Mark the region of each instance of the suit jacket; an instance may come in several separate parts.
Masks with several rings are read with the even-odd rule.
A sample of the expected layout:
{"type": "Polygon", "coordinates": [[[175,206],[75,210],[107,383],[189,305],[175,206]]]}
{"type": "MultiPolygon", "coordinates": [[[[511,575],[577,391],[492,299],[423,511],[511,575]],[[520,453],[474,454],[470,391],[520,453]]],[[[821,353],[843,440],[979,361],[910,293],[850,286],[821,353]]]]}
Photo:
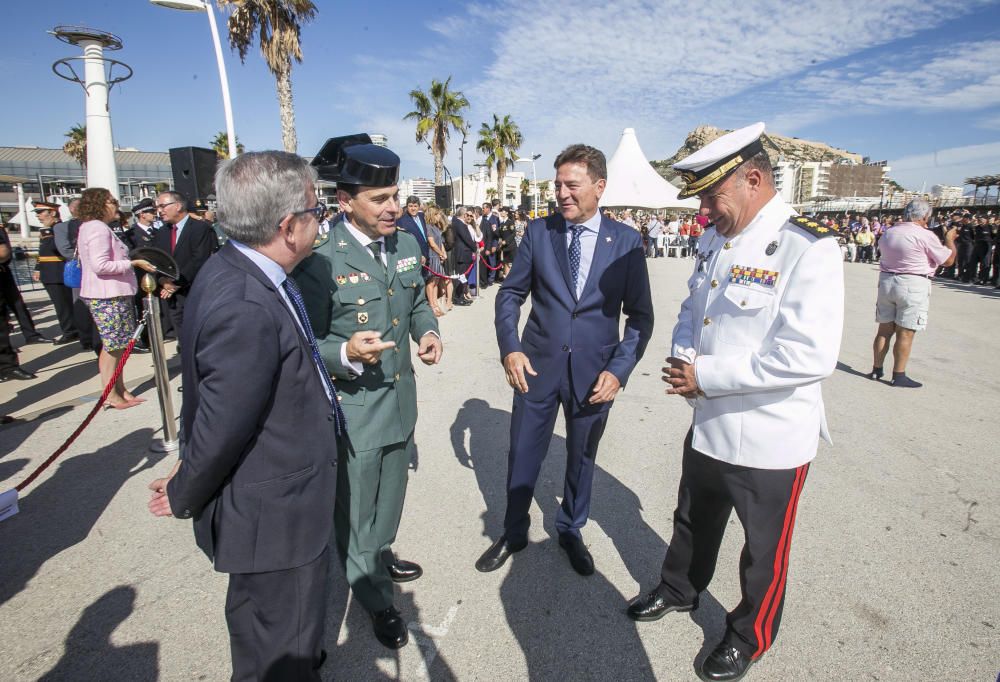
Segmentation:
{"type": "MultiPolygon", "coordinates": [[[[415,220],[406,211],[397,222],[397,226],[401,228],[415,238],[418,243],[422,255],[426,261],[429,257],[429,244],[424,233],[422,233],[415,220]]],[[[421,210],[418,215],[425,231],[427,223],[424,214],[421,210]]]]}
{"type": "MultiPolygon", "coordinates": [[[[159,248],[156,243],[158,238],[158,230],[151,227],[148,233],[145,229],[139,226],[138,223],[134,223],[127,233],[127,239],[131,248],[154,247],[159,248]]],[[[167,245],[169,248],[169,237],[168,235],[167,245]]]]}
{"type": "Polygon", "coordinates": [[[629,227],[606,217],[602,218],[590,271],[582,294],[578,300],[570,278],[566,221],[559,213],[529,222],[510,272],[497,295],[495,306],[495,322],[501,359],[516,351],[526,353],[538,377],[527,376],[530,397],[537,400],[557,392],[565,371],[570,370],[575,397],[582,403],[589,394],[600,372],[606,370],[615,375],[624,388],[633,369],[642,356],[652,333],[654,316],[645,258],[640,234],[629,227]],[[531,310],[521,338],[517,336],[520,308],[529,294],[532,298],[531,310]],[[624,336],[619,337],[620,317],[623,312],[626,316],[624,336]]]}
{"type": "MultiPolygon", "coordinates": [[[[180,287],[179,295],[186,295],[203,265],[218,248],[217,238],[210,224],[189,216],[174,247],[172,255],[177,263],[180,275],[177,283],[180,287]]],[[[165,224],[156,233],[153,246],[171,254],[171,225],[165,224]]]]}
{"type": "Polygon", "coordinates": [[[480,228],[483,234],[484,249],[493,249],[499,247],[499,217],[491,213],[491,216],[482,216],[480,224],[480,228]]]}
{"type": "Polygon", "coordinates": [[[184,387],[182,465],[167,487],[171,509],[176,518],[193,518],[196,542],[214,562],[216,570],[231,573],[264,572],[289,569],[312,562],[327,546],[331,532],[336,481],[335,420],[308,344],[272,281],[230,243],[204,267],[188,298],[182,333],[182,362],[184,387]]]}
{"type": "Polygon", "coordinates": [[[452,218],[452,230],[454,234],[454,247],[453,251],[456,264],[467,266],[472,264],[475,259],[477,244],[474,238],[470,233],[468,224],[457,218],[452,218]]]}
{"type": "Polygon", "coordinates": [[[414,431],[417,413],[415,374],[411,360],[410,339],[416,342],[428,331],[438,332],[438,325],[425,296],[419,247],[415,239],[400,230],[384,238],[388,269],[384,270],[348,231],[345,223],[339,222],[314,246],[314,253],[292,273],[303,293],[310,318],[327,368],[335,378],[347,424],[350,443],[355,451],[371,450],[407,440],[414,431]],[[395,349],[383,352],[378,365],[363,365],[363,374],[356,376],[341,364],[341,348],[356,331],[371,330],[380,332],[382,340],[395,342],[395,349]]]}

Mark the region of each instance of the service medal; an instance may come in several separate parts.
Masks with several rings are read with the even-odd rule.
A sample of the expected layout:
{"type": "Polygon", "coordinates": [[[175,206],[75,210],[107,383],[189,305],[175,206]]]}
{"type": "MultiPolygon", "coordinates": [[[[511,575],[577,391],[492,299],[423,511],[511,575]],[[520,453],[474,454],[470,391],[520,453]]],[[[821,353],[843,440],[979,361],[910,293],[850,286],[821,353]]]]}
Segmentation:
{"type": "Polygon", "coordinates": [[[359,283],[359,275],[356,273],[350,273],[348,276],[348,280],[349,280],[351,284],[355,284],[359,283]]]}
{"type": "Polygon", "coordinates": [[[357,319],[359,324],[367,324],[369,317],[368,312],[362,312],[357,312],[357,319]]]}

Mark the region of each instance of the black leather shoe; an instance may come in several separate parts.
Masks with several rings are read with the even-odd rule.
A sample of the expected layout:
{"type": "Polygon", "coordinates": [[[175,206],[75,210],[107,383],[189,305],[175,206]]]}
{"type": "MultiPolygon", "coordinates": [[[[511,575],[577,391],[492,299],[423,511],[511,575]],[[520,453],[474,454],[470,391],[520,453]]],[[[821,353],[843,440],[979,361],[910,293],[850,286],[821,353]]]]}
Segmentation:
{"type": "Polygon", "coordinates": [[[392,581],[396,583],[403,583],[415,580],[421,577],[423,572],[421,567],[415,563],[399,559],[395,559],[393,563],[387,564],[387,568],[392,581]]]}
{"type": "Polygon", "coordinates": [[[41,335],[33,335],[35,336],[28,337],[25,341],[26,344],[48,344],[53,343],[53,340],[48,338],[41,335]]]}
{"type": "Polygon", "coordinates": [[[20,367],[14,367],[3,371],[0,375],[0,381],[5,381],[13,379],[20,380],[28,380],[37,379],[36,375],[25,370],[20,367]]]}
{"type": "Polygon", "coordinates": [[[561,535],[559,539],[559,544],[566,552],[573,569],[579,574],[583,576],[588,576],[594,574],[594,562],[592,556],[581,539],[573,535],[561,535]]]}
{"type": "Polygon", "coordinates": [[[147,354],[151,353],[151,348],[147,346],[134,345],[132,352],[134,354],[147,354]]]}
{"type": "Polygon", "coordinates": [[[371,614],[373,622],[374,633],[379,642],[391,649],[400,649],[408,643],[408,632],[404,621],[395,607],[391,606],[385,610],[371,614]]]}
{"type": "Polygon", "coordinates": [[[481,572],[490,572],[496,570],[502,566],[512,554],[522,550],[526,547],[527,543],[526,541],[519,544],[510,543],[505,536],[501,536],[491,547],[485,551],[477,561],[475,565],[476,569],[481,572]]]}
{"type": "Polygon", "coordinates": [[[672,612],[689,612],[698,608],[698,599],[693,604],[683,605],[675,604],[667,601],[658,591],[654,590],[649,593],[634,600],[627,609],[627,614],[632,620],[644,622],[655,621],[672,612]]]}
{"type": "Polygon", "coordinates": [[[53,343],[54,345],[59,346],[74,342],[79,340],[78,334],[71,334],[69,335],[63,335],[56,339],[53,343]]]}
{"type": "Polygon", "coordinates": [[[698,671],[698,677],[707,682],[734,682],[742,678],[754,662],[751,657],[725,642],[721,642],[705,660],[698,671]]]}

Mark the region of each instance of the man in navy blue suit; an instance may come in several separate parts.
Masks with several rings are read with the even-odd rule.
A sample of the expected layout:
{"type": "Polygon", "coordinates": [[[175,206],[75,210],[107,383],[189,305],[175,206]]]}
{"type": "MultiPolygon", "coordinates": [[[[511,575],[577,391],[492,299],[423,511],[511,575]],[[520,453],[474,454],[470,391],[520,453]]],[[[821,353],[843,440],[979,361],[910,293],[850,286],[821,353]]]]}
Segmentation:
{"type": "Polygon", "coordinates": [[[420,209],[421,207],[419,198],[415,196],[409,196],[406,201],[405,213],[397,220],[397,226],[412,235],[417,241],[419,245],[424,263],[427,262],[429,255],[429,246],[426,235],[426,226],[424,214],[420,209]]]}
{"type": "Polygon", "coordinates": [[[566,418],[567,463],[562,504],[555,519],[560,543],[573,567],[581,576],[593,574],[594,562],[579,533],[588,518],[596,454],[612,402],[642,356],[653,329],[653,308],[641,237],[637,231],[601,215],[597,205],[606,185],[607,171],[604,153],[581,143],[566,148],[555,160],[555,187],[560,213],[530,222],[520,245],[517,259],[497,295],[495,321],[501,357],[509,384],[515,389],[511,421],[506,510],[503,535],[477,560],[476,569],[485,572],[499,569],[513,553],[526,547],[530,505],[539,471],[550,442],[557,413],[561,406],[566,418]],[[520,340],[517,332],[521,306],[530,293],[532,308],[520,340]],[[619,337],[620,314],[626,315],[625,334],[619,337]]]}

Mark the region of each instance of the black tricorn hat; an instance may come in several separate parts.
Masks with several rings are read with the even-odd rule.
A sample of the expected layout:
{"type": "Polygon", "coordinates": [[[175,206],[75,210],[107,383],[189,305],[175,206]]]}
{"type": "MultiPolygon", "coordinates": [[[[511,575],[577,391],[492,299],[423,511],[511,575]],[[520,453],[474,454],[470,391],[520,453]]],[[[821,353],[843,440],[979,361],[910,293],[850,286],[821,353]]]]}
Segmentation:
{"type": "Polygon", "coordinates": [[[129,259],[144,259],[151,263],[156,269],[156,273],[174,280],[178,279],[179,275],[179,269],[175,261],[171,255],[160,249],[151,247],[140,247],[132,250],[129,254],[129,259]]]}
{"type": "Polygon", "coordinates": [[[362,133],[328,139],[310,164],[316,168],[321,179],[339,183],[375,187],[384,187],[395,185],[398,180],[400,160],[396,154],[387,148],[372,143],[369,135],[362,133]]]}

